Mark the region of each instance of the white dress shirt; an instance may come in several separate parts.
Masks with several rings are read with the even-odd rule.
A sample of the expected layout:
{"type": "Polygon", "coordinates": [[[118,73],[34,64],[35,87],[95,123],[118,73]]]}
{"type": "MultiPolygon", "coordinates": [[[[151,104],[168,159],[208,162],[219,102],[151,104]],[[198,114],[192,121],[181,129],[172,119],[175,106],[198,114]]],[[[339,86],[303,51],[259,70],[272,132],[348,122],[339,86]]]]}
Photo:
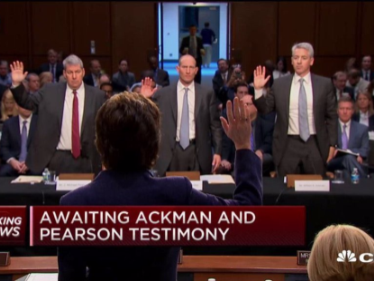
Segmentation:
{"type": "Polygon", "coordinates": [[[348,140],[347,144],[348,146],[350,134],[350,129],[351,121],[350,119],[347,123],[344,123],[339,119],[339,122],[341,130],[341,134],[343,135],[344,130],[343,125],[344,127],[344,124],[346,125],[346,130],[345,128],[347,136],[347,142],[348,140]]]}
{"type": "MultiPolygon", "coordinates": [[[[18,115],[19,117],[19,124],[20,132],[20,136],[22,136],[22,132],[23,124],[24,121],[27,121],[26,125],[27,133],[27,138],[28,138],[30,127],[31,120],[32,116],[32,113],[28,118],[24,119],[24,118],[20,116],[22,115],[18,115]]],[[[9,163],[12,159],[16,159],[13,157],[12,157],[6,160],[8,161],[5,162],[9,163]]]]}
{"type": "Polygon", "coordinates": [[[368,128],[369,126],[369,116],[368,111],[365,113],[364,114],[361,110],[360,113],[360,118],[359,123],[367,126],[368,128]]]}
{"type": "MultiPolygon", "coordinates": [[[[195,86],[193,81],[187,88],[189,89],[188,92],[188,97],[189,119],[189,138],[190,140],[195,139],[195,114],[194,116],[195,108],[195,86]]],[[[177,84],[177,128],[176,141],[179,142],[180,138],[180,132],[182,113],[184,96],[186,87],[182,84],[180,80],[179,80],[177,84]]]]}
{"type": "MultiPolygon", "coordinates": [[[[57,147],[58,150],[72,150],[72,124],[73,104],[73,100],[74,96],[73,91],[67,84],[67,88],[65,94],[65,98],[64,105],[62,122],[60,140],[57,147]]],[[[81,135],[82,122],[84,110],[85,92],[84,84],[83,82],[77,90],[77,94],[79,111],[79,134],[81,135]]]]}
{"type": "MultiPolygon", "coordinates": [[[[337,88],[336,90],[336,94],[337,100],[338,102],[340,98],[340,92],[337,88]]],[[[349,93],[345,92],[342,92],[342,96],[350,97],[349,93]]]]}
{"type": "MultiPolygon", "coordinates": [[[[295,73],[291,85],[290,97],[289,108],[289,120],[288,135],[299,135],[299,123],[298,119],[299,115],[298,109],[299,95],[300,85],[301,85],[300,81],[301,77],[295,73]]],[[[303,83],[307,98],[308,123],[309,127],[309,131],[311,135],[316,134],[314,118],[313,107],[313,93],[311,81],[311,76],[309,72],[304,78],[304,82],[303,83]]],[[[264,95],[264,88],[259,90],[255,90],[255,99],[257,99],[264,95]]]]}

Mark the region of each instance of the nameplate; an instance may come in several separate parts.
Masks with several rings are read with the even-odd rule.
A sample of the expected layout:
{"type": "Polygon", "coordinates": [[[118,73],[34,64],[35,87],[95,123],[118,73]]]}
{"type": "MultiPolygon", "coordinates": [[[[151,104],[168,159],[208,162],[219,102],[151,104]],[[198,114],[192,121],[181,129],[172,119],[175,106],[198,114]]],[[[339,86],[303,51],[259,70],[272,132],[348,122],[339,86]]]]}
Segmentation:
{"type": "Polygon", "coordinates": [[[191,182],[192,186],[194,189],[202,191],[203,189],[203,181],[197,180],[192,180],[191,182]]]}
{"type": "Polygon", "coordinates": [[[311,181],[305,180],[296,180],[295,183],[295,191],[299,191],[318,192],[329,192],[330,190],[330,181],[328,180],[309,180],[311,181]]]}
{"type": "Polygon", "coordinates": [[[9,260],[10,256],[9,252],[0,252],[0,266],[7,266],[11,263],[10,262],[9,260]]]}
{"type": "Polygon", "coordinates": [[[90,180],[60,180],[58,177],[56,181],[57,182],[56,186],[56,190],[59,191],[69,191],[74,190],[82,186],[89,184],[92,181],[90,180]]]}
{"type": "Polygon", "coordinates": [[[297,251],[297,264],[300,265],[307,265],[310,255],[311,251],[297,251]]]}

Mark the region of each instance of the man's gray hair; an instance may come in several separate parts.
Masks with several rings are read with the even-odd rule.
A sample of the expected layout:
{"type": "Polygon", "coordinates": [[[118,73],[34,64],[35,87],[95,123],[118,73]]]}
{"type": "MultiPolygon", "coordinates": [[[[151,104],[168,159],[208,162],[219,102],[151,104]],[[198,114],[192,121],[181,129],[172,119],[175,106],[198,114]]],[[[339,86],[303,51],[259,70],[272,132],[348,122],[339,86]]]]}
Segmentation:
{"type": "Polygon", "coordinates": [[[293,55],[295,50],[298,49],[303,48],[301,49],[306,49],[309,53],[310,57],[314,57],[314,51],[313,47],[310,43],[306,42],[300,42],[302,43],[297,43],[292,46],[292,55],[293,55]]]}
{"type": "Polygon", "coordinates": [[[26,78],[26,79],[29,83],[30,79],[30,77],[33,76],[38,77],[40,76],[35,73],[29,73],[26,78]]]}
{"type": "Polygon", "coordinates": [[[83,63],[81,59],[77,56],[73,54],[70,55],[64,59],[63,64],[64,69],[66,69],[66,66],[69,65],[80,65],[81,68],[83,68],[83,63]]]}

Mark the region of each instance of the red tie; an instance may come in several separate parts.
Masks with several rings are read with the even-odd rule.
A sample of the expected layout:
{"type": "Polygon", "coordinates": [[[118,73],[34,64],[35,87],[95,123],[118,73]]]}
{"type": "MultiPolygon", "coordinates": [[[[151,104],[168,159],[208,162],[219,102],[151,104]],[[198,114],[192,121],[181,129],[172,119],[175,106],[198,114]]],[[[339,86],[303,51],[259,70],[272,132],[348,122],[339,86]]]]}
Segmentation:
{"type": "Polygon", "coordinates": [[[74,158],[78,158],[80,156],[80,152],[81,148],[80,145],[79,126],[79,108],[77,94],[76,90],[74,90],[73,93],[74,94],[73,103],[72,123],[72,153],[74,158]]]}

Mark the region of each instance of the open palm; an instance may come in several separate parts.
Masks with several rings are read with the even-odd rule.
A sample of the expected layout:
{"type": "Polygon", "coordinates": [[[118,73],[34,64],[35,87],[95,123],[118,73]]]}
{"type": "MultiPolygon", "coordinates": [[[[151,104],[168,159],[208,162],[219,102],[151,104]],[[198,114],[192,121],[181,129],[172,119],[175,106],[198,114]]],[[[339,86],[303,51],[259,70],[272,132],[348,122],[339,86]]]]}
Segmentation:
{"type": "Polygon", "coordinates": [[[257,66],[257,67],[254,71],[254,80],[253,84],[255,89],[260,89],[264,87],[270,78],[270,74],[269,76],[265,78],[266,70],[266,68],[265,67],[257,66]]]}
{"type": "Polygon", "coordinates": [[[12,63],[14,64],[10,64],[11,73],[12,83],[15,84],[20,84],[26,77],[28,73],[26,72],[24,72],[24,66],[22,62],[16,61],[12,63]]]}
{"type": "Polygon", "coordinates": [[[142,84],[140,92],[144,97],[148,98],[152,97],[155,92],[157,91],[157,87],[155,88],[152,87],[152,79],[151,79],[147,77],[143,80],[142,79],[142,84]]]}

